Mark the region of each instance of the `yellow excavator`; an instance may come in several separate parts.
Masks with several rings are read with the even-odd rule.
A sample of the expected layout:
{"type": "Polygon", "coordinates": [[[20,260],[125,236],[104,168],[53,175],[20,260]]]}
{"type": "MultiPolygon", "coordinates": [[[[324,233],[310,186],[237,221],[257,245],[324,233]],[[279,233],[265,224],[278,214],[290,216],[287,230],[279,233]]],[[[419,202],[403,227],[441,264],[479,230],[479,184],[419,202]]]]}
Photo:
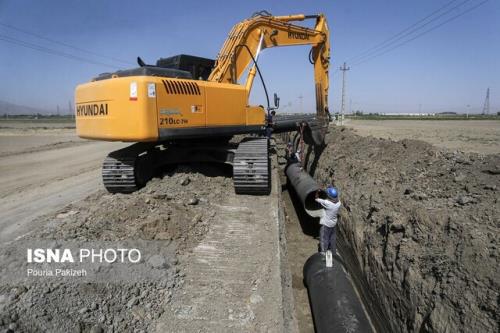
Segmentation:
{"type": "Polygon", "coordinates": [[[111,141],[137,142],[131,146],[110,153],[103,163],[102,175],[105,188],[112,193],[130,193],[144,186],[154,174],[154,170],[164,165],[191,162],[221,162],[233,165],[233,177],[236,194],[267,194],[270,190],[269,139],[264,135],[271,111],[279,107],[279,98],[274,94],[274,107],[269,106],[269,98],[266,89],[267,107],[249,105],[249,97],[255,77],[258,73],[265,87],[257,62],[260,52],[267,48],[280,46],[311,45],[309,60],[313,64],[316,95],[316,116],[308,121],[314,124],[314,143],[321,144],[327,131],[328,121],[328,94],[329,82],[328,73],[330,58],[329,29],[324,15],[305,15],[273,16],[267,12],[262,11],[235,25],[229,34],[215,61],[203,58],[185,55],[159,59],[155,65],[147,65],[138,57],[139,68],[101,74],[89,82],[77,86],[75,93],[75,107],[77,134],[82,138],[111,141]],[[291,22],[315,19],[315,28],[307,28],[291,22]],[[228,143],[233,135],[249,135],[237,144],[228,143]],[[246,81],[240,84],[245,73],[246,81]]]}

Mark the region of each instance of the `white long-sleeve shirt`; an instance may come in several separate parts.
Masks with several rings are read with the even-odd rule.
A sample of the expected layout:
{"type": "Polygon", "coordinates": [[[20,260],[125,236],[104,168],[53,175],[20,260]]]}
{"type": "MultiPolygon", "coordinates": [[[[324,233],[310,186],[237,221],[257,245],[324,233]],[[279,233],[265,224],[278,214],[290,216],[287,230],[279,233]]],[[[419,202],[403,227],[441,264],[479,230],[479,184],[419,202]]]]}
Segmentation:
{"type": "Polygon", "coordinates": [[[331,228],[336,226],[337,222],[338,211],[341,205],[340,200],[339,201],[335,203],[329,200],[322,199],[318,198],[314,199],[324,208],[322,217],[320,219],[320,224],[324,225],[331,228]]]}

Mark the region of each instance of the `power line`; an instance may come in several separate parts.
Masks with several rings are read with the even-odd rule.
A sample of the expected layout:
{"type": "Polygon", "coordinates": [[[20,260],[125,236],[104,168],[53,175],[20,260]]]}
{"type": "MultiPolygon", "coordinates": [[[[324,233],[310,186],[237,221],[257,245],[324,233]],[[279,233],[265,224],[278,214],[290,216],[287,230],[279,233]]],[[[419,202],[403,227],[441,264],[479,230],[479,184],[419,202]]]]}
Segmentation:
{"type": "Polygon", "coordinates": [[[0,40],[6,42],[35,50],[49,54],[58,56],[91,64],[109,67],[117,69],[119,67],[112,65],[96,61],[67,53],[52,49],[48,48],[32,43],[27,42],[19,39],[0,34],[0,40]]]}
{"type": "Polygon", "coordinates": [[[347,61],[353,61],[358,58],[362,58],[373,51],[382,48],[391,44],[395,42],[394,39],[399,40],[410,34],[415,31],[416,31],[446,14],[460,6],[471,0],[466,0],[437,17],[428,22],[423,25],[419,26],[420,24],[455,2],[459,0],[452,0],[431,13],[408,27],[397,33],[391,37],[372,47],[366,50],[355,56],[348,58],[347,61]],[[405,34],[404,33],[410,31],[409,33],[405,34]],[[415,27],[418,28],[411,29],[415,27]]]}
{"type": "Polygon", "coordinates": [[[96,65],[99,65],[107,67],[118,68],[116,66],[96,61],[84,58],[52,49],[47,48],[39,45],[27,42],[14,38],[0,34],[0,40],[10,43],[28,48],[49,54],[63,57],[71,59],[96,65]]]}
{"type": "Polygon", "coordinates": [[[387,53],[408,43],[430,32],[466,14],[488,2],[490,0],[484,0],[476,5],[444,21],[439,24],[432,27],[415,36],[396,45],[395,46],[385,50],[380,53],[376,54],[361,61],[354,63],[353,66],[357,66],[361,64],[372,60],[387,53]]]}
{"type": "Polygon", "coordinates": [[[465,0],[453,7],[429,21],[411,30],[388,43],[381,47],[376,48],[372,51],[357,59],[355,62],[360,62],[379,52],[404,39],[405,37],[410,36],[414,33],[429,25],[430,24],[435,22],[444,16],[448,15],[452,11],[462,6],[471,0],[465,0]]]}
{"type": "Polygon", "coordinates": [[[88,54],[106,59],[131,65],[135,65],[136,64],[126,61],[117,58],[111,57],[97,53],[66,43],[55,40],[23,29],[1,22],[0,21],[0,26],[3,26],[13,30],[21,32],[25,34],[33,36],[40,39],[48,41],[52,43],[56,44],[77,50],[88,54]]]}

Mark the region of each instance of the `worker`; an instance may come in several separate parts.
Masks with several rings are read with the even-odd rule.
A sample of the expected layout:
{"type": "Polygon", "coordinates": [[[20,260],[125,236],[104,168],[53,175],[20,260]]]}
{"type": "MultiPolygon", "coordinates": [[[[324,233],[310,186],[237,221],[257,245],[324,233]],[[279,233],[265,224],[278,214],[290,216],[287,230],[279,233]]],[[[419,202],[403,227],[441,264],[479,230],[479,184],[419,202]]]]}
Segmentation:
{"type": "Polygon", "coordinates": [[[332,117],[329,111],[329,109],[327,105],[325,108],[325,112],[328,118],[328,121],[329,123],[332,122],[332,117]]]}
{"type": "Polygon", "coordinates": [[[300,163],[301,161],[301,150],[299,149],[295,152],[294,156],[295,160],[300,163]]]}
{"type": "Polygon", "coordinates": [[[272,110],[268,115],[266,120],[267,120],[266,134],[267,138],[269,138],[270,140],[273,130],[274,122],[274,118],[276,114],[276,111],[272,110]]]}
{"type": "Polygon", "coordinates": [[[290,140],[287,144],[285,153],[285,157],[287,161],[290,161],[294,153],[293,145],[291,141],[290,140]]]}
{"type": "Polygon", "coordinates": [[[338,197],[338,190],[330,185],[325,191],[327,195],[327,199],[323,199],[319,198],[321,190],[317,190],[315,199],[324,209],[323,214],[320,220],[321,227],[320,230],[320,250],[323,255],[328,250],[330,250],[334,256],[336,252],[336,232],[335,228],[338,220],[338,213],[341,203],[338,197]]]}
{"type": "Polygon", "coordinates": [[[293,151],[293,148],[288,152],[287,159],[288,164],[300,163],[301,162],[300,155],[300,150],[299,150],[296,152],[293,151]]]}

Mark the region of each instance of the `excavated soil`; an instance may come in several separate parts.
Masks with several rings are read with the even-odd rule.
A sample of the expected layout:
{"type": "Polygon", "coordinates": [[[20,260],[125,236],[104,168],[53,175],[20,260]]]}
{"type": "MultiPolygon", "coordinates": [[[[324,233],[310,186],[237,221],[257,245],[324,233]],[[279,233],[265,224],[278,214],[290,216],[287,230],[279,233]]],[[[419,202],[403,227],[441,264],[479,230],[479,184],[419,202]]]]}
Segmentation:
{"type": "Polygon", "coordinates": [[[134,195],[110,194],[102,190],[81,201],[69,205],[56,214],[42,217],[45,221],[33,225],[45,225],[24,236],[20,241],[52,240],[78,242],[114,242],[128,240],[153,241],[160,245],[166,254],[161,257],[157,256],[147,263],[162,271],[162,279],[129,283],[126,278],[115,281],[92,281],[83,284],[76,278],[68,280],[36,279],[28,283],[18,284],[2,280],[0,287],[0,332],[146,332],[153,331],[160,316],[167,310],[174,292],[184,284],[184,277],[177,256],[192,250],[209,230],[211,220],[217,215],[213,205],[219,203],[228,191],[232,191],[232,180],[221,173],[221,169],[204,166],[202,170],[195,167],[180,166],[170,173],[154,179],[134,195]]]}
{"type": "Polygon", "coordinates": [[[90,196],[83,201],[66,207],[61,213],[56,216],[57,222],[43,228],[37,235],[45,238],[62,239],[75,239],[111,241],[127,239],[156,240],[176,241],[180,250],[188,250],[194,247],[203,236],[208,223],[215,213],[211,207],[214,203],[218,203],[228,189],[232,189],[232,180],[228,177],[220,176],[220,168],[207,166],[200,168],[188,166],[181,166],[160,178],[154,178],[145,187],[131,195],[127,194],[110,194],[102,190],[90,196]]]}
{"type": "Polygon", "coordinates": [[[500,205],[499,200],[500,178],[500,154],[488,155],[443,150],[421,141],[411,140],[396,141],[358,136],[348,129],[336,127],[331,129],[328,139],[328,145],[319,158],[309,148],[308,167],[322,185],[333,184],[339,188],[344,206],[339,225],[340,251],[349,263],[351,273],[357,277],[372,316],[382,329],[397,332],[499,332],[500,255],[499,250],[500,205]]]}
{"type": "MultiPolygon", "coordinates": [[[[306,155],[307,168],[322,185],[333,184],[339,188],[344,205],[339,226],[339,250],[347,263],[373,319],[383,332],[499,332],[499,222],[500,155],[485,155],[442,150],[424,142],[411,140],[396,141],[359,136],[348,129],[332,127],[327,146],[321,153],[310,148],[306,155]]],[[[182,257],[197,247],[208,234],[215,234],[212,223],[223,207],[227,214],[239,214],[245,207],[221,206],[232,189],[232,180],[218,168],[205,166],[201,169],[194,167],[182,167],[153,180],[143,189],[132,195],[113,195],[100,191],[53,214],[41,218],[33,223],[34,229],[20,240],[25,241],[53,240],[73,242],[113,242],[140,240],[161,243],[165,255],[147,263],[163,273],[163,279],[132,282],[126,280],[81,282],[76,279],[63,281],[40,279],[24,284],[0,278],[0,332],[153,332],[162,317],[167,318],[173,301],[185,297],[182,286],[190,284],[183,270],[182,257]]],[[[193,309],[185,307],[174,314],[180,319],[192,315],[193,309]]],[[[246,307],[260,307],[261,299],[253,295],[246,307]]],[[[292,276],[294,288],[301,284],[300,275],[292,276]]],[[[233,318],[240,309],[228,308],[228,318],[233,318]]],[[[0,274],[5,267],[1,261],[5,259],[0,250],[0,274]]],[[[242,317],[242,322],[252,318],[242,317]]],[[[224,297],[233,297],[227,292],[224,297]]]]}

